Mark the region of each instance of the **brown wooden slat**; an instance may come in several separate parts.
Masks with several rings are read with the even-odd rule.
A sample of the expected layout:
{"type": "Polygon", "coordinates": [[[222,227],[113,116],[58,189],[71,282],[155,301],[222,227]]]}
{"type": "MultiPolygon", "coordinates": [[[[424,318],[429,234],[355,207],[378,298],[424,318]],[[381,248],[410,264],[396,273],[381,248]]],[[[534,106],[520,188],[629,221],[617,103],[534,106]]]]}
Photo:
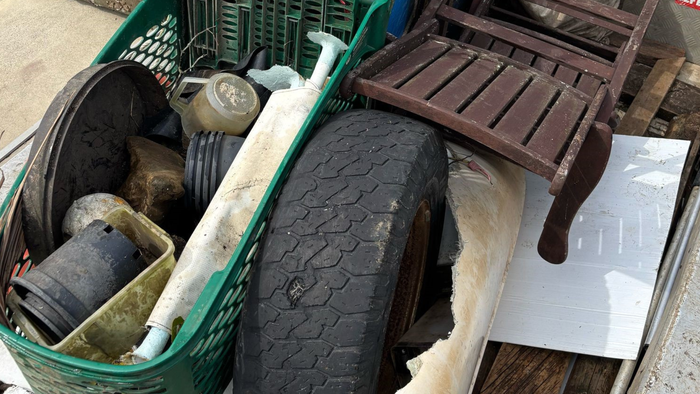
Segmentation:
{"type": "Polygon", "coordinates": [[[560,65],[554,75],[554,77],[567,84],[573,86],[579,74],[578,72],[571,69],[567,67],[560,65]]]}
{"type": "Polygon", "coordinates": [[[608,79],[612,78],[614,69],[572,52],[557,46],[534,38],[519,32],[514,31],[489,21],[484,20],[447,6],[443,6],[438,11],[438,16],[451,21],[463,27],[472,29],[486,33],[516,47],[534,52],[547,59],[564,64],[573,69],[608,79]]]}
{"type": "Polygon", "coordinates": [[[548,26],[540,22],[496,6],[492,7],[493,12],[503,15],[518,21],[517,27],[518,26],[522,25],[522,28],[532,31],[528,26],[533,26],[541,30],[552,32],[556,37],[567,39],[577,43],[575,46],[583,48],[591,48],[600,51],[607,52],[610,54],[616,54],[620,51],[619,47],[612,45],[607,45],[566,31],[548,26]]]}
{"type": "Polygon", "coordinates": [[[578,355],[569,379],[563,394],[609,394],[612,388],[621,363],[623,361],[613,359],[584,355],[578,355]]]}
{"type": "Polygon", "coordinates": [[[448,44],[438,42],[431,40],[426,42],[380,72],[371,80],[394,87],[406,81],[437,59],[451,48],[448,44]]]}
{"type": "Polygon", "coordinates": [[[632,29],[624,27],[605,19],[580,11],[575,8],[549,0],[525,0],[525,1],[545,7],[595,25],[626,36],[631,36],[632,32],[632,29]]]}
{"type": "Polygon", "coordinates": [[[515,49],[515,50],[512,56],[512,59],[526,65],[531,65],[534,59],[535,59],[535,55],[531,53],[523,51],[524,50],[519,49],[515,49]]]}
{"type": "Polygon", "coordinates": [[[617,134],[641,136],[645,134],[651,122],[655,116],[668,92],[675,80],[686,59],[683,57],[672,59],[663,59],[658,61],[629,108],[615,132],[617,134]]]}
{"type": "Polygon", "coordinates": [[[555,63],[541,57],[537,57],[533,65],[534,68],[541,71],[545,73],[545,74],[552,75],[557,67],[555,63]]]}
{"type": "Polygon", "coordinates": [[[530,132],[557,92],[557,87],[541,79],[537,78],[528,86],[521,96],[508,111],[504,117],[496,125],[495,130],[501,133],[516,142],[523,143],[528,136],[530,132]]]}
{"type": "Polygon", "coordinates": [[[560,152],[577,123],[586,106],[584,102],[572,96],[570,92],[564,91],[549,112],[527,145],[527,147],[538,153],[543,157],[549,160],[554,161],[560,152]]]}
{"type": "Polygon", "coordinates": [[[434,96],[429,101],[430,105],[443,108],[452,111],[457,111],[474,96],[485,83],[494,76],[501,66],[497,62],[487,59],[477,59],[434,96]]]}
{"type": "Polygon", "coordinates": [[[552,179],[557,170],[558,166],[540,156],[536,153],[521,145],[497,135],[493,131],[470,120],[461,115],[441,107],[430,105],[424,100],[405,95],[400,91],[372,81],[358,78],[353,85],[356,93],[362,95],[373,98],[379,101],[398,106],[407,111],[426,118],[440,124],[482,144],[487,147],[496,151],[527,169],[547,179],[552,179]]]}
{"type": "Polygon", "coordinates": [[[513,47],[501,41],[496,41],[491,48],[491,51],[498,54],[508,57],[510,57],[514,49],[513,47]]]}
{"type": "Polygon", "coordinates": [[[604,112],[612,111],[616,102],[619,98],[624,83],[629,73],[641,46],[643,38],[646,33],[652,17],[660,0],[646,0],[638,19],[638,24],[624,49],[620,52],[616,61],[616,66],[614,74],[609,84],[609,89],[611,100],[603,105],[604,112]]]}
{"type": "Polygon", "coordinates": [[[430,0],[425,7],[422,12],[418,20],[414,26],[419,26],[429,21],[434,18],[435,14],[439,8],[442,4],[444,0],[430,0]]]}
{"type": "MultiPolygon", "coordinates": [[[[696,86],[692,81],[683,82],[677,78],[673,84],[669,92],[664,99],[661,105],[661,109],[670,117],[698,112],[700,108],[700,85],[696,86]]],[[[653,69],[652,68],[641,64],[635,64],[632,68],[630,73],[624,84],[623,93],[633,96],[636,96],[653,69]]],[[[681,74],[684,72],[682,68],[681,74]]]]}
{"type": "MultiPolygon", "coordinates": [[[[657,60],[671,58],[686,57],[686,50],[672,45],[653,40],[648,38],[644,38],[636,58],[636,62],[644,64],[653,67],[657,60]]],[[[618,34],[611,34],[609,38],[611,46],[623,47],[627,42],[629,38],[618,34]]]]}
{"type": "Polygon", "coordinates": [[[485,19],[513,30],[555,45],[562,48],[608,66],[612,66],[612,62],[606,59],[563,41],[545,34],[534,31],[527,28],[497,19],[493,18],[483,17],[485,19]]]}
{"type": "Polygon", "coordinates": [[[595,95],[602,82],[602,81],[591,76],[586,75],[582,75],[582,76],[578,83],[576,87],[578,90],[591,97],[595,95]]]}
{"type": "Polygon", "coordinates": [[[481,125],[489,126],[508,105],[531,78],[530,74],[513,67],[509,66],[462,112],[462,116],[466,117],[481,125]]]}
{"type": "Polygon", "coordinates": [[[636,15],[601,3],[593,0],[556,0],[554,1],[566,4],[574,8],[593,13],[611,20],[616,21],[623,25],[634,28],[638,19],[636,15]]]}
{"type": "MultiPolygon", "coordinates": [[[[550,82],[555,85],[561,85],[562,82],[547,74],[530,66],[525,65],[514,60],[494,53],[489,51],[485,51],[479,48],[474,47],[469,44],[464,43],[448,38],[436,36],[432,34],[428,34],[428,39],[432,39],[447,43],[455,47],[465,48],[474,51],[478,53],[479,58],[492,60],[521,70],[550,82]]],[[[577,90],[570,90],[570,92],[585,102],[591,102],[591,97],[585,95],[577,90]]]]}
{"type": "Polygon", "coordinates": [[[346,99],[352,98],[354,94],[352,87],[356,78],[371,78],[425,42],[427,35],[438,31],[438,20],[433,19],[422,25],[418,26],[398,40],[393,41],[376,52],[368,59],[362,62],[355,69],[351,70],[341,82],[340,91],[342,97],[346,99]]]}
{"type": "Polygon", "coordinates": [[[453,48],[402,86],[400,90],[407,94],[425,99],[435,93],[442,86],[449,81],[477,56],[475,52],[461,48],[453,48]]]}
{"type": "Polygon", "coordinates": [[[502,344],[493,366],[481,389],[480,394],[549,394],[556,393],[563,382],[571,357],[569,353],[555,351],[508,344],[502,344]]]}
{"type": "Polygon", "coordinates": [[[483,33],[475,33],[470,43],[474,46],[477,47],[484,49],[490,49],[494,41],[491,37],[483,33]]]}

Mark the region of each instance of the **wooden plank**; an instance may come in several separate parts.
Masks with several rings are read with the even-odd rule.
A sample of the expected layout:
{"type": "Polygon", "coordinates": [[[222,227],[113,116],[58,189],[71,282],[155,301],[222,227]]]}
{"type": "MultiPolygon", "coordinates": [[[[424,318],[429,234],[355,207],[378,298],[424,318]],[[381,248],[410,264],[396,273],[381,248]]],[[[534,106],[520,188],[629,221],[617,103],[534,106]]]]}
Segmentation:
{"type": "Polygon", "coordinates": [[[562,65],[560,65],[555,72],[554,77],[567,84],[573,87],[579,74],[578,72],[567,67],[562,65]]]}
{"type": "Polygon", "coordinates": [[[515,49],[511,46],[501,41],[497,41],[492,45],[491,50],[492,52],[508,57],[510,57],[514,50],[515,49]]]}
{"type": "Polygon", "coordinates": [[[659,60],[640,90],[616,131],[617,134],[628,135],[635,135],[639,136],[644,135],[651,121],[655,116],[663,101],[685,61],[685,58],[677,58],[675,59],[665,59],[659,60]]]}
{"type": "Polygon", "coordinates": [[[696,87],[700,88],[700,65],[694,64],[695,63],[686,62],[681,69],[677,77],[677,80],[696,87]]]}
{"type": "MultiPolygon", "coordinates": [[[[660,110],[664,112],[664,117],[668,120],[675,116],[697,112],[700,107],[700,87],[692,85],[676,79],[661,104],[660,110]]],[[[633,96],[636,96],[651,72],[652,68],[641,64],[635,64],[632,68],[623,88],[623,93],[633,96]]]]}
{"type": "MultiPolygon", "coordinates": [[[[686,53],[685,49],[680,48],[664,43],[650,39],[644,37],[635,62],[638,62],[653,67],[658,59],[685,57],[686,53]]],[[[611,44],[617,47],[621,47],[627,43],[628,37],[613,33],[609,38],[611,44]]]]}
{"type": "Polygon", "coordinates": [[[376,75],[372,80],[393,87],[395,87],[408,80],[441,56],[450,49],[450,45],[430,40],[424,43],[376,75]]]}
{"type": "Polygon", "coordinates": [[[576,89],[580,91],[589,96],[593,97],[596,93],[602,82],[602,81],[593,77],[586,75],[582,75],[576,87],[576,89]]]}
{"type": "Polygon", "coordinates": [[[535,58],[535,55],[531,53],[523,51],[524,50],[519,49],[515,49],[515,50],[512,56],[512,59],[519,62],[529,66],[530,65],[531,65],[535,58]]]}
{"type": "Polygon", "coordinates": [[[479,33],[474,34],[474,35],[470,43],[474,46],[479,48],[486,49],[490,49],[494,42],[493,38],[483,33],[477,32],[479,33]]]}
{"type": "Polygon", "coordinates": [[[580,11],[575,8],[549,0],[524,0],[530,3],[536,4],[573,17],[582,21],[599,26],[614,32],[627,36],[631,36],[633,30],[631,29],[601,18],[580,11]]]}
{"type": "Polygon", "coordinates": [[[606,394],[610,393],[620,366],[622,361],[620,360],[584,355],[578,355],[572,371],[563,394],[606,394]]]}
{"type": "Polygon", "coordinates": [[[436,92],[456,75],[470,62],[476,57],[475,53],[462,48],[453,48],[415,76],[402,86],[400,90],[407,94],[425,99],[436,92]]]}
{"type": "Polygon", "coordinates": [[[458,111],[477,93],[484,84],[494,76],[501,66],[499,63],[486,59],[477,59],[456,77],[445,87],[429,100],[430,105],[446,109],[452,111],[458,111]]]}
{"type": "Polygon", "coordinates": [[[564,64],[575,70],[608,79],[612,78],[614,69],[606,65],[604,65],[580,55],[557,46],[537,39],[522,33],[512,30],[489,21],[484,20],[447,6],[442,6],[438,12],[438,16],[451,21],[460,26],[483,32],[521,49],[534,52],[547,59],[564,64]]]}
{"type": "Polygon", "coordinates": [[[536,394],[547,394],[558,393],[564,379],[571,355],[567,353],[508,344],[503,344],[491,370],[480,392],[482,394],[536,394]]]}
{"type": "Polygon", "coordinates": [[[559,154],[586,107],[586,103],[576,98],[568,91],[564,91],[553,106],[549,113],[526,146],[538,153],[543,157],[549,160],[554,161],[559,154]]]}
{"type": "Polygon", "coordinates": [[[477,123],[488,127],[498,116],[513,100],[520,90],[527,84],[531,75],[514,67],[508,66],[461,114],[465,117],[477,123]]]}
{"type": "Polygon", "coordinates": [[[552,75],[555,71],[557,67],[555,63],[541,57],[537,57],[533,65],[533,67],[545,73],[545,74],[552,75]]]}
{"type": "Polygon", "coordinates": [[[539,79],[535,79],[526,89],[521,96],[502,119],[496,125],[495,130],[501,132],[510,139],[519,143],[523,143],[557,92],[557,88],[551,84],[539,79]]]}

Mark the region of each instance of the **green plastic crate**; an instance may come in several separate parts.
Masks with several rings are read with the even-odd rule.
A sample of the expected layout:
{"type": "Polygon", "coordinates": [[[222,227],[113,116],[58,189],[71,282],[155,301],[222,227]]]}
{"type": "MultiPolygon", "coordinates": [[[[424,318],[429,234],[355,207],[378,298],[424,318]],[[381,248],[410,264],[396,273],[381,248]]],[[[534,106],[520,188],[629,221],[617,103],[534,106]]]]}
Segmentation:
{"type": "MultiPolygon", "coordinates": [[[[253,0],[225,1],[218,2],[220,18],[216,27],[218,38],[217,54],[219,59],[236,62],[249,53],[256,47],[265,46],[272,49],[269,53],[271,63],[286,65],[296,69],[303,77],[310,77],[321,47],[307,39],[306,34],[312,31],[325,31],[349,43],[356,26],[362,21],[357,18],[373,2],[369,0],[287,0],[277,1],[253,0]],[[252,36],[245,34],[252,28],[252,36]]],[[[206,28],[206,23],[200,17],[199,29],[206,28]]]]}
{"type": "MultiPolygon", "coordinates": [[[[375,0],[366,10],[347,51],[284,159],[232,258],[227,268],[213,275],[171,347],[161,356],[149,362],[133,366],[116,366],[88,361],[60,354],[32,343],[4,326],[0,326],[0,336],[36,393],[218,393],[224,390],[232,377],[233,349],[239,316],[252,262],[274,200],[303,146],[315,127],[325,121],[330,115],[350,108],[353,104],[338,97],[338,90],[342,78],[365,57],[383,46],[391,0],[375,0]]],[[[165,67],[173,60],[180,68],[183,49],[187,44],[183,42],[183,8],[178,1],[145,0],[137,7],[96,59],[97,64],[128,56],[132,51],[137,52],[134,61],[142,54],[141,63],[153,55],[149,67],[157,57],[161,59],[152,70],[166,88],[173,83],[179,72],[174,65],[167,72],[165,67]],[[154,44],[154,39],[162,28],[171,32],[170,38],[164,39],[166,32],[159,37],[160,45],[149,53],[154,44]],[[164,52],[157,56],[158,48],[164,44],[174,48],[164,60],[164,52]],[[142,45],[148,39],[153,40],[149,45],[142,45]],[[135,45],[140,36],[143,41],[135,45]],[[165,60],[167,65],[159,68],[165,60]]],[[[9,196],[15,193],[24,176],[24,170],[15,182],[9,196]]],[[[2,214],[8,209],[10,197],[0,207],[2,214]]]]}

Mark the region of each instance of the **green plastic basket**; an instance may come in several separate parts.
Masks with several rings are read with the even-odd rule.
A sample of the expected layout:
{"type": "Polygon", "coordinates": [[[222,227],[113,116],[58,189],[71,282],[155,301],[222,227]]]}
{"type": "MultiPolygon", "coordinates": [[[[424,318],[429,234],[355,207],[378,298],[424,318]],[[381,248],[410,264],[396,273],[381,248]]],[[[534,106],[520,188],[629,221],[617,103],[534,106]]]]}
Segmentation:
{"type": "MultiPolygon", "coordinates": [[[[354,106],[352,102],[340,100],[338,93],[341,79],[365,57],[383,46],[391,0],[375,0],[365,11],[347,51],[284,159],[233,256],[227,267],[213,275],[170,348],[163,354],[150,362],[133,366],[118,366],[93,362],[60,354],[35,344],[0,324],[0,338],[7,347],[33,389],[38,393],[218,393],[224,390],[232,377],[233,349],[238,321],[252,262],[274,200],[303,146],[315,127],[325,121],[331,115],[354,106]]],[[[143,54],[142,63],[152,55],[149,65],[157,58],[162,58],[152,70],[166,88],[173,83],[180,71],[173,65],[167,72],[165,68],[172,61],[182,67],[180,57],[187,44],[182,41],[183,32],[184,9],[178,1],[144,0],[134,11],[99,55],[94,62],[101,63],[128,56],[132,51],[137,53],[134,60],[143,54]],[[174,47],[161,70],[165,50],[158,56],[158,48],[164,44],[174,47]],[[161,44],[150,52],[162,27],[166,30],[159,38],[161,44]],[[171,37],[163,41],[168,31],[171,37]],[[142,45],[150,39],[150,45],[142,45]]],[[[22,170],[8,196],[15,194],[26,172],[22,170]]],[[[5,213],[10,201],[8,197],[0,207],[0,212],[5,213]]],[[[324,0],[328,3],[336,0],[324,0]]]]}
{"type": "MultiPolygon", "coordinates": [[[[237,62],[256,47],[265,46],[272,49],[269,54],[272,63],[286,65],[296,69],[303,77],[310,77],[321,47],[307,39],[306,34],[312,31],[323,31],[332,34],[348,43],[356,27],[361,21],[354,16],[362,15],[372,0],[294,0],[280,1],[242,0],[232,2],[221,1],[217,26],[218,38],[217,54],[219,59],[237,62]],[[252,27],[252,36],[246,34],[252,27]]],[[[199,20],[201,28],[207,25],[199,20]]]]}

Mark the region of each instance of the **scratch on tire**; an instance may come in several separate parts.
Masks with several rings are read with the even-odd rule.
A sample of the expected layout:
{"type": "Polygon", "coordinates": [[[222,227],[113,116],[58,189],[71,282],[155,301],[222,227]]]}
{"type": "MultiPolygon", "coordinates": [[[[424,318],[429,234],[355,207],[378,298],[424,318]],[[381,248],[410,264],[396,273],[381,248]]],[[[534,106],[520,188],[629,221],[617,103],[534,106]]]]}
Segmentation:
{"type": "Polygon", "coordinates": [[[303,294],[308,288],[304,287],[303,281],[299,277],[295,277],[289,286],[287,293],[287,296],[290,302],[292,307],[295,307],[297,302],[302,296],[303,294]]]}

